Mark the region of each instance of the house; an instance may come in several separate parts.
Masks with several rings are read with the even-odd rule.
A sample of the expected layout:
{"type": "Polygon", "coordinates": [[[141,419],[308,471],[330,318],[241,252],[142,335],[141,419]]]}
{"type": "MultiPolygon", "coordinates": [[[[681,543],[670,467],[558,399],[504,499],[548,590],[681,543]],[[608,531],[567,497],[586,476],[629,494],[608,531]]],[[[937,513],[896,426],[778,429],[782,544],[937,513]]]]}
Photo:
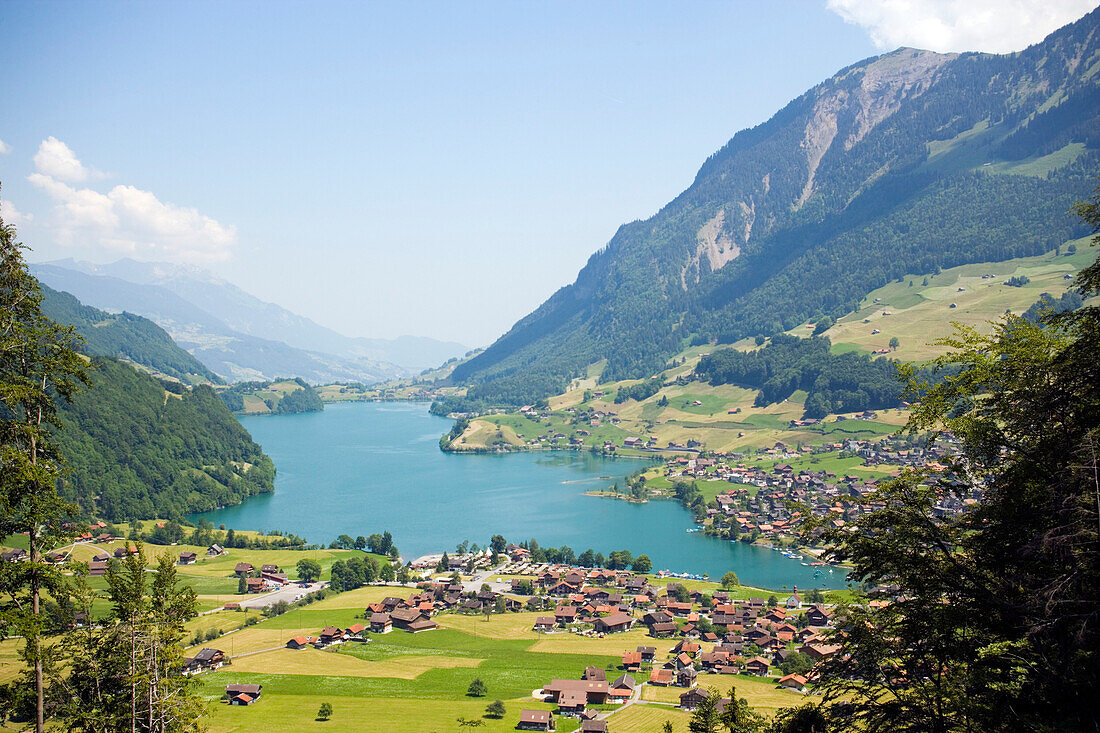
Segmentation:
{"type": "Polygon", "coordinates": [[[587,697],[584,692],[570,690],[561,692],[558,696],[557,701],[560,713],[564,715],[579,715],[584,712],[587,704],[587,697]]]}
{"type": "Polygon", "coordinates": [[[637,671],[640,667],[642,659],[641,653],[636,651],[632,652],[623,652],[622,659],[622,666],[629,671],[637,671]]]}
{"type": "Polygon", "coordinates": [[[313,636],[298,636],[289,640],[286,644],[286,648],[293,649],[302,649],[314,644],[316,640],[313,636]]]}
{"type": "Polygon", "coordinates": [[[184,674],[194,674],[206,671],[210,671],[219,669],[225,661],[225,655],[222,650],[210,648],[204,648],[193,657],[185,659],[183,669],[184,674]]]}
{"type": "Polygon", "coordinates": [[[260,593],[264,591],[264,580],[259,578],[245,578],[245,589],[246,593],[260,593]]]}
{"type": "Polygon", "coordinates": [[[745,669],[748,674],[759,676],[766,676],[770,665],[768,660],[761,657],[755,657],[745,663],[745,669]]]}
{"type": "Polygon", "coordinates": [[[121,546],[116,548],[113,554],[115,558],[122,559],[138,553],[136,547],[128,546],[121,546]]]}
{"type": "Polygon", "coordinates": [[[344,636],[345,640],[351,639],[362,640],[362,632],[367,629],[364,625],[356,623],[345,629],[344,636]]]}
{"type": "Polygon", "coordinates": [[[407,608],[397,608],[389,614],[394,627],[404,630],[411,633],[436,629],[438,625],[427,617],[417,609],[407,608]]]}
{"type": "Polygon", "coordinates": [[[185,551],[180,553],[179,558],[179,565],[189,565],[195,563],[197,560],[197,553],[190,551],[185,551]]]}
{"type": "Polygon", "coordinates": [[[521,710],[520,719],[516,727],[521,730],[548,731],[556,730],[552,712],[541,710],[521,710]]]}
{"type": "Polygon", "coordinates": [[[831,620],[831,616],[822,604],[815,604],[805,613],[805,617],[811,626],[827,626],[831,620]]]}
{"type": "Polygon", "coordinates": [[[274,564],[265,564],[261,566],[261,574],[272,573],[279,573],[280,569],[278,565],[274,564]]]}
{"type": "Polygon", "coordinates": [[[827,658],[831,656],[841,649],[839,645],[819,643],[804,644],[799,650],[816,662],[827,658]]]}
{"type": "Polygon", "coordinates": [[[602,618],[597,618],[594,623],[595,630],[600,633],[614,633],[628,630],[635,620],[629,614],[618,612],[602,618]]]}
{"type": "Polygon", "coordinates": [[[670,686],[674,679],[674,674],[672,669],[653,669],[649,681],[650,685],[670,686]]]}
{"type": "Polygon", "coordinates": [[[251,575],[254,571],[254,566],[250,563],[242,561],[236,564],[234,571],[235,574],[241,577],[245,577],[251,575]]]}
{"type": "Polygon", "coordinates": [[[5,562],[20,562],[28,559],[28,553],[22,549],[11,549],[0,554],[0,558],[5,562]]]}
{"type": "Polygon", "coordinates": [[[560,704],[560,697],[567,693],[580,695],[587,703],[601,704],[605,702],[609,691],[608,683],[604,680],[574,680],[554,679],[543,688],[543,693],[550,695],[553,701],[560,704]]]}
{"type": "Polygon", "coordinates": [[[392,621],[389,614],[382,612],[375,612],[370,617],[369,622],[369,626],[371,633],[377,633],[382,634],[389,633],[392,629],[392,621]]]}
{"type": "Polygon", "coordinates": [[[807,680],[804,676],[797,674],[790,674],[780,678],[779,683],[780,686],[800,692],[805,691],[807,680]]]}
{"type": "Polygon", "coordinates": [[[608,730],[606,720],[592,719],[582,720],[581,729],[582,733],[604,733],[608,730]]]}
{"type": "Polygon", "coordinates": [[[323,628],[317,640],[314,644],[317,648],[322,648],[340,642],[344,640],[344,631],[334,626],[328,626],[323,628]]]}
{"type": "Polygon", "coordinates": [[[667,623],[656,623],[650,626],[650,635],[656,638],[663,638],[671,636],[676,632],[677,628],[676,624],[672,621],[667,623]]]}
{"type": "Polygon", "coordinates": [[[693,665],[688,665],[677,670],[675,674],[675,685],[683,687],[694,687],[697,681],[697,671],[693,665]]]}
{"type": "Polygon", "coordinates": [[[108,561],[107,559],[94,559],[89,562],[89,576],[103,576],[106,572],[108,561]]]}
{"type": "Polygon", "coordinates": [[[592,666],[587,666],[582,676],[582,680],[591,681],[606,681],[606,672],[603,668],[592,666]]]}
{"type": "Polygon", "coordinates": [[[609,690],[609,698],[615,702],[623,702],[630,699],[637,685],[635,678],[627,673],[619,677],[611,683],[609,690]]]}
{"type": "Polygon", "coordinates": [[[234,684],[232,685],[227,685],[225,689],[225,695],[228,699],[231,705],[250,705],[261,697],[262,685],[234,684]]]}
{"type": "Polygon", "coordinates": [[[641,654],[641,658],[643,662],[652,662],[656,654],[656,647],[646,646],[637,646],[636,651],[641,654]]]}
{"type": "Polygon", "coordinates": [[[680,701],[679,708],[686,710],[693,710],[706,700],[708,696],[707,690],[696,687],[685,692],[680,695],[680,701]]]}
{"type": "Polygon", "coordinates": [[[536,618],[534,626],[534,631],[539,632],[551,631],[555,628],[557,623],[555,617],[549,616],[541,616],[536,618]]]}
{"type": "Polygon", "coordinates": [[[787,598],[784,605],[789,609],[802,609],[803,601],[800,595],[796,592],[787,598]]]}
{"type": "Polygon", "coordinates": [[[208,557],[219,556],[225,554],[227,554],[225,549],[220,546],[221,545],[213,544],[208,547],[206,553],[208,557]]]}

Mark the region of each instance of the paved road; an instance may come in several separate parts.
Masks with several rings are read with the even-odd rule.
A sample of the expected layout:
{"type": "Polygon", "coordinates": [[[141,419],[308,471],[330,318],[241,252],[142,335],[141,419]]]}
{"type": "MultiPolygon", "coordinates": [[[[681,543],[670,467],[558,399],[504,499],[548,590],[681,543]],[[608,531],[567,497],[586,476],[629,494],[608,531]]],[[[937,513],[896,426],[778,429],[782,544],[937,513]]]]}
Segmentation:
{"type": "Polygon", "coordinates": [[[242,608],[259,609],[272,605],[281,600],[290,603],[309,593],[327,586],[328,582],[317,582],[304,586],[293,582],[273,592],[251,596],[238,602],[242,608]]]}
{"type": "Polygon", "coordinates": [[[497,582],[493,579],[499,574],[499,568],[504,565],[499,565],[495,568],[481,571],[468,580],[463,583],[463,587],[464,591],[472,591],[476,592],[480,590],[483,583],[488,583],[492,591],[500,593],[505,592],[509,592],[511,588],[510,582],[497,582]]]}

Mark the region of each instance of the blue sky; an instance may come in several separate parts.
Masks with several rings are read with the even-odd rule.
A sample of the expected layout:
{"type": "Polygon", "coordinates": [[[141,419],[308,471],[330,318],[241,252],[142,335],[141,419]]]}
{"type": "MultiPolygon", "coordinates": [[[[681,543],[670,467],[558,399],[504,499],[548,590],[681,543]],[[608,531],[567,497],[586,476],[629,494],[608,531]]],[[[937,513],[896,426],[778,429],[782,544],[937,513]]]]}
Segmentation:
{"type": "Polygon", "coordinates": [[[1092,0],[1001,0],[1016,11],[1012,23],[975,23],[972,13],[998,5],[987,0],[912,0],[903,14],[868,0],[763,2],[235,3],[3,3],[0,91],[8,113],[0,121],[0,172],[5,220],[16,223],[34,261],[71,257],[106,263],[122,256],[199,264],[254,293],[350,335],[385,336],[414,333],[484,346],[568,281],[623,222],[647,217],[689,185],[700,164],[738,130],[763,121],[794,97],[848,64],[900,45],[1000,51],[1020,48],[1090,9],[1092,0]]]}

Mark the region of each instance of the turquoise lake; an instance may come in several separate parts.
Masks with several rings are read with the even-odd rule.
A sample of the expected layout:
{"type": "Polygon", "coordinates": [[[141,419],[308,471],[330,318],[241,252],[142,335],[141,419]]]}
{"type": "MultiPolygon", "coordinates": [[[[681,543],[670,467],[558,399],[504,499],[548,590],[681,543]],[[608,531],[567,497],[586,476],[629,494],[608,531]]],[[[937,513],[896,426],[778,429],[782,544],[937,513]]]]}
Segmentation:
{"type": "Polygon", "coordinates": [[[363,535],[389,530],[404,559],[455,548],[463,539],[484,546],[494,533],[516,542],[534,538],[543,546],[569,545],[578,554],[589,547],[604,554],[620,549],[651,556],[655,570],[708,574],[714,579],[733,569],[744,584],[772,588],[844,587],[843,570],[814,575],[816,570],[771,550],[685,532],[694,526],[690,513],[671,500],[636,504],[584,495],[584,491],[605,488],[645,464],[645,460],[604,458],[585,452],[545,452],[490,455],[457,455],[440,452],[437,439],[451,428],[451,421],[428,414],[426,403],[351,403],[326,405],[324,412],[282,416],[243,417],[241,421],[276,464],[275,493],[249,499],[240,505],[196,516],[236,529],[291,531],[315,543],[328,543],[340,534],[363,535]]]}

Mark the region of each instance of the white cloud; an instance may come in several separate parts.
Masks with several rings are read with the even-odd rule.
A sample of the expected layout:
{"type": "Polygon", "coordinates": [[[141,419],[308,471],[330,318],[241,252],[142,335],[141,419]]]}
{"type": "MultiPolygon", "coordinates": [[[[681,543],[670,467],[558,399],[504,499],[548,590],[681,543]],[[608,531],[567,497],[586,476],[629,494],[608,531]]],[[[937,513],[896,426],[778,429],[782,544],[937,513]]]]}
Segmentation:
{"type": "Polygon", "coordinates": [[[0,218],[3,218],[5,224],[19,226],[34,220],[32,214],[20,212],[11,201],[0,199],[0,218]]]}
{"type": "Polygon", "coordinates": [[[1081,17],[1097,6],[1096,0],[827,0],[827,7],[848,22],[863,27],[877,47],[886,50],[907,46],[943,52],[979,51],[1001,53],[1017,51],[1041,40],[1056,29],[1081,17]]]}
{"type": "Polygon", "coordinates": [[[28,176],[29,181],[48,195],[55,203],[53,220],[47,224],[55,233],[60,244],[72,246],[97,247],[112,253],[148,259],[163,259],[180,262],[207,263],[226,260],[236,239],[235,226],[222,224],[191,207],[182,207],[160,201],[153,193],[130,186],[117,185],[105,194],[90,188],[76,188],[65,183],[62,176],[48,172],[68,174],[81,170],[88,171],[64,143],[49,137],[34,159],[39,171],[28,176]],[[69,154],[39,162],[44,149],[51,151],[48,155],[61,151],[69,154]],[[64,165],[52,166],[63,161],[64,165]]]}
{"type": "Polygon", "coordinates": [[[105,177],[103,173],[82,164],[73,151],[63,142],[51,136],[43,141],[33,158],[36,170],[40,173],[62,181],[73,182],[80,182],[90,179],[99,179],[105,177]]]}
{"type": "Polygon", "coordinates": [[[0,154],[9,154],[12,150],[11,146],[0,139],[0,154]]]}

